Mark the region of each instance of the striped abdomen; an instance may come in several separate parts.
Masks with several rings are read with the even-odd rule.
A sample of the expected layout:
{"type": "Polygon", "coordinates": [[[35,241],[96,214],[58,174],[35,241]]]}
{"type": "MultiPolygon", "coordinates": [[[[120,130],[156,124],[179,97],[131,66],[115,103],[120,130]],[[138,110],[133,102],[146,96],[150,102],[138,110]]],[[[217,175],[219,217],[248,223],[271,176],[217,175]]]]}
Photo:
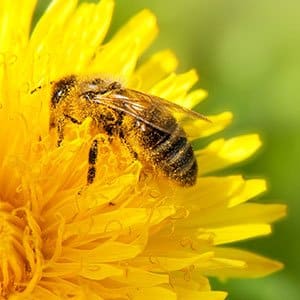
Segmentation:
{"type": "Polygon", "coordinates": [[[183,130],[172,116],[164,116],[164,121],[169,123],[168,132],[154,128],[144,123],[143,126],[143,134],[139,137],[143,148],[147,149],[148,156],[147,160],[159,169],[171,179],[184,186],[190,186],[195,184],[197,176],[197,164],[191,144],[189,143],[183,130]]]}

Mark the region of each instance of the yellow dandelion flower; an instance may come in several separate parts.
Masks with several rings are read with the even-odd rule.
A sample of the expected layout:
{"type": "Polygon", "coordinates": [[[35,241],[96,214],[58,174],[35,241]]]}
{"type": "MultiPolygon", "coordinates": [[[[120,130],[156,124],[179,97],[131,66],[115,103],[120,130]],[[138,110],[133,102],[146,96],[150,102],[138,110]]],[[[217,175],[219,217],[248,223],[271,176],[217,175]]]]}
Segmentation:
{"type": "MultiPolygon", "coordinates": [[[[140,160],[134,160],[128,150],[116,139],[110,142],[103,133],[99,135],[103,142],[99,144],[96,177],[92,185],[86,185],[89,148],[94,137],[88,119],[80,125],[69,125],[64,142],[57,148],[55,134],[49,130],[49,107],[51,82],[67,75],[103,74],[112,78],[121,78],[125,86],[164,98],[188,108],[194,107],[206,96],[206,92],[200,89],[189,92],[198,78],[194,70],[181,74],[174,73],[177,65],[176,56],[169,50],[159,52],[137,67],[137,60],[157,35],[156,18],[147,10],[140,12],[119,30],[109,42],[102,44],[109,27],[114,4],[112,0],[103,0],[98,3],[83,3],[79,5],[76,0],[53,0],[31,33],[30,26],[36,0],[17,1],[1,0],[0,5],[0,137],[1,141],[0,156],[0,299],[206,299],[225,299],[226,293],[211,290],[207,276],[215,276],[220,278],[264,276],[281,268],[281,264],[255,254],[222,245],[258,236],[269,234],[271,230],[270,223],[285,215],[285,206],[247,202],[267,189],[264,179],[247,180],[239,175],[222,177],[214,176],[210,173],[246,159],[255,152],[261,143],[257,134],[240,136],[228,140],[220,139],[195,152],[199,167],[197,183],[189,188],[182,187],[144,167],[140,160]]],[[[207,136],[221,130],[230,123],[232,115],[228,112],[208,117],[212,122],[195,121],[188,124],[192,139],[207,136]]]]}

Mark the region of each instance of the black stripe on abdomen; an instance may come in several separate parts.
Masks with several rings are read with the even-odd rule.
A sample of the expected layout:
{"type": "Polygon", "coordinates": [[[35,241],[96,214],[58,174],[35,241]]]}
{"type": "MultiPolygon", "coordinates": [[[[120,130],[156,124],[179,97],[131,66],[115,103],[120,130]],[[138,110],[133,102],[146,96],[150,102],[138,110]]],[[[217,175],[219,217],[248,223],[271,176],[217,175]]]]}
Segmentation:
{"type": "Polygon", "coordinates": [[[167,133],[156,130],[156,131],[161,133],[164,137],[161,142],[156,144],[156,146],[152,149],[154,157],[154,161],[157,166],[169,177],[177,182],[182,185],[187,186],[193,185],[196,181],[197,173],[197,164],[191,144],[188,141],[182,129],[177,125],[177,126],[172,134],[167,133]]]}

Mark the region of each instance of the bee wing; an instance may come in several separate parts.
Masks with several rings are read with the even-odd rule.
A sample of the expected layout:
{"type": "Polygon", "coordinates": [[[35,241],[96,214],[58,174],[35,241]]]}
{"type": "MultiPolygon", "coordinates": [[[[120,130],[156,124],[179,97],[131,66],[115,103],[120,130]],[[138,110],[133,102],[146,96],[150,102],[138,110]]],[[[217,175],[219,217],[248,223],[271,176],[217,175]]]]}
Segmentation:
{"type": "MultiPolygon", "coordinates": [[[[208,122],[212,122],[203,115],[161,98],[143,93],[138,91],[127,89],[113,90],[107,94],[96,94],[94,98],[90,101],[100,103],[107,106],[130,115],[152,127],[167,133],[172,134],[173,130],[168,125],[161,122],[159,117],[150,119],[147,111],[156,108],[164,115],[165,114],[173,116],[177,121],[180,126],[184,128],[185,123],[192,120],[199,119],[208,122]]],[[[181,134],[185,135],[185,131],[181,134]]]]}

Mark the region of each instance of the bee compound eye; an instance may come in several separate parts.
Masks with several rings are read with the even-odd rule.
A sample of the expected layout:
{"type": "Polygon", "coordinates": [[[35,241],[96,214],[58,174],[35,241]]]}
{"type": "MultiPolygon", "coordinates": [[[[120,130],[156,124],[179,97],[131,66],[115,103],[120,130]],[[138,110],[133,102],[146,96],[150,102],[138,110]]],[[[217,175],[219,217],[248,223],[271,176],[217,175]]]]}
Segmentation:
{"type": "Polygon", "coordinates": [[[76,81],[75,76],[70,76],[53,83],[53,89],[51,101],[53,105],[53,106],[57,106],[60,101],[67,97],[70,93],[70,92],[75,85],[76,81]]]}
{"type": "Polygon", "coordinates": [[[54,106],[57,106],[60,101],[64,98],[64,94],[65,94],[63,90],[55,90],[52,95],[51,101],[54,106]]]}

